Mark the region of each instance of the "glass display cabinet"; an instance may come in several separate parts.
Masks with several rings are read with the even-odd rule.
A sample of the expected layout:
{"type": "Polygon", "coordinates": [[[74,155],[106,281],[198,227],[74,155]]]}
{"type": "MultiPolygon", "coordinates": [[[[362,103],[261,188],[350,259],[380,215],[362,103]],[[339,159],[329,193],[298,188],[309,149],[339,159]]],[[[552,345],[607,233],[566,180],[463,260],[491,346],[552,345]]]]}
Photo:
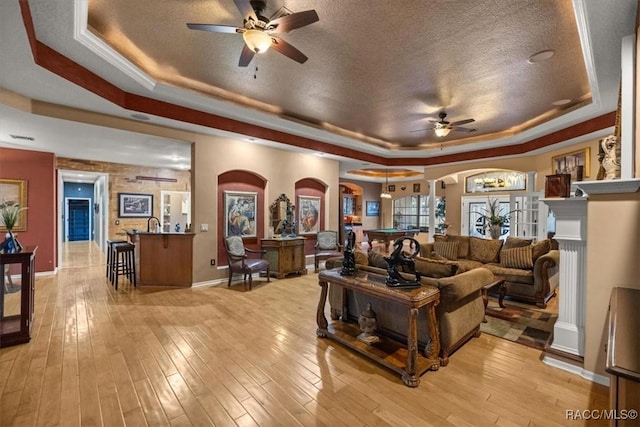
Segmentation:
{"type": "Polygon", "coordinates": [[[29,342],[31,338],[30,334],[33,321],[33,315],[35,280],[35,269],[34,265],[37,246],[25,246],[20,252],[8,253],[0,253],[0,272],[2,273],[0,281],[0,348],[29,342]]]}

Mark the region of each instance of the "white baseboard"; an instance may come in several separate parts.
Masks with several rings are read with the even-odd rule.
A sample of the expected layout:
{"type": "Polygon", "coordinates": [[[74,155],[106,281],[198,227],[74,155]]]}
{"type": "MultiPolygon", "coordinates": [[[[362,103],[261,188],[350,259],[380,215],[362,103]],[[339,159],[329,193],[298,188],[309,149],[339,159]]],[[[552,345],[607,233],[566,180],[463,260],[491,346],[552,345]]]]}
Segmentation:
{"type": "Polygon", "coordinates": [[[590,381],[609,387],[610,385],[610,381],[609,377],[603,376],[587,370],[579,366],[559,360],[548,356],[543,357],[543,362],[548,365],[580,376],[590,381]]]}

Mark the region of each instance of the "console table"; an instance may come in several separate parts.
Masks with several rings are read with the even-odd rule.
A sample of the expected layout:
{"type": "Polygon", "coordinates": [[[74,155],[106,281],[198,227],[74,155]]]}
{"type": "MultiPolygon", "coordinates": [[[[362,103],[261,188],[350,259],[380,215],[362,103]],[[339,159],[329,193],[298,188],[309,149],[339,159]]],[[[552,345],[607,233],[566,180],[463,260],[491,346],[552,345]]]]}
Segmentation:
{"type": "MultiPolygon", "coordinates": [[[[420,375],[429,370],[438,370],[440,365],[438,355],[440,350],[439,331],[436,319],[435,307],[439,302],[439,290],[431,285],[408,289],[394,289],[385,285],[386,276],[358,270],[354,276],[342,276],[339,269],[321,271],[319,275],[319,284],[322,288],[317,310],[317,336],[332,339],[348,347],[386,367],[400,374],[406,386],[417,387],[420,375]],[[368,344],[358,340],[357,335],[361,332],[357,324],[348,322],[347,308],[343,308],[342,319],[329,323],[325,315],[325,306],[329,283],[341,286],[346,294],[346,289],[396,303],[407,308],[408,333],[406,346],[399,342],[387,337],[382,337],[378,343],[368,344]],[[417,317],[419,308],[427,306],[429,328],[431,332],[431,345],[425,349],[425,356],[418,353],[417,317]]],[[[346,301],[345,294],[342,301],[346,301]]]]}
{"type": "Polygon", "coordinates": [[[305,252],[304,244],[306,239],[303,237],[286,237],[282,238],[261,239],[261,249],[265,252],[263,258],[269,262],[270,266],[270,274],[276,278],[281,279],[292,273],[303,274],[307,274],[305,252]]]}
{"type": "Polygon", "coordinates": [[[37,246],[25,246],[20,252],[0,254],[0,271],[2,272],[0,282],[0,348],[29,342],[31,329],[33,322],[35,282],[35,257],[37,246]],[[20,275],[18,279],[10,279],[13,284],[9,284],[9,278],[5,278],[5,266],[9,266],[10,273],[12,264],[19,264],[20,275]]]}

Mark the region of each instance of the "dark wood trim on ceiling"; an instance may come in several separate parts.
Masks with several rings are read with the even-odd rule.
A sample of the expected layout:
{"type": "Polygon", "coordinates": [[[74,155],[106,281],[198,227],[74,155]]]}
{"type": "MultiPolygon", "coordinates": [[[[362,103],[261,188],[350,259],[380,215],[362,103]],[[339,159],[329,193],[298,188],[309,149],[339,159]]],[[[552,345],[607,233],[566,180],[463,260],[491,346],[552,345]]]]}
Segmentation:
{"type": "Polygon", "coordinates": [[[55,74],[127,110],[137,111],[189,123],[282,143],[288,145],[387,166],[431,166],[470,160],[522,154],[615,125],[615,111],[553,133],[519,144],[433,157],[414,157],[388,158],[342,147],[332,144],[227,118],[186,107],[126,92],[41,42],[37,40],[35,30],[28,0],[19,0],[23,21],[35,63],[55,74]]]}

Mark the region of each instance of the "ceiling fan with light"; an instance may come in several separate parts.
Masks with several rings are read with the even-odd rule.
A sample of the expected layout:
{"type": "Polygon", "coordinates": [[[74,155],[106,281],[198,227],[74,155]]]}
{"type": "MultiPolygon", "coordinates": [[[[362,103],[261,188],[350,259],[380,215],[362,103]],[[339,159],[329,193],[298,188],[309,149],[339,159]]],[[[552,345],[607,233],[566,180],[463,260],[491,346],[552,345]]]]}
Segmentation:
{"type": "Polygon", "coordinates": [[[439,113],[439,121],[434,120],[430,120],[434,125],[428,128],[424,129],[417,130],[411,132],[422,132],[428,130],[433,130],[437,137],[444,137],[448,135],[451,131],[466,132],[475,132],[478,130],[474,128],[469,128],[459,127],[462,125],[474,122],[475,120],[471,118],[457,121],[453,122],[449,122],[445,120],[447,114],[443,111],[439,113]]]}
{"type": "Polygon", "coordinates": [[[266,7],[266,0],[233,0],[236,6],[244,17],[243,26],[237,27],[225,25],[188,23],[186,25],[190,29],[222,33],[242,34],[245,44],[240,55],[239,66],[246,67],[251,61],[256,53],[263,53],[272,48],[291,59],[303,64],[308,58],[303,53],[281,38],[277,34],[287,33],[295,29],[317,22],[319,18],[315,10],[310,10],[282,15],[277,14],[270,19],[266,18],[262,15],[266,7]]]}

